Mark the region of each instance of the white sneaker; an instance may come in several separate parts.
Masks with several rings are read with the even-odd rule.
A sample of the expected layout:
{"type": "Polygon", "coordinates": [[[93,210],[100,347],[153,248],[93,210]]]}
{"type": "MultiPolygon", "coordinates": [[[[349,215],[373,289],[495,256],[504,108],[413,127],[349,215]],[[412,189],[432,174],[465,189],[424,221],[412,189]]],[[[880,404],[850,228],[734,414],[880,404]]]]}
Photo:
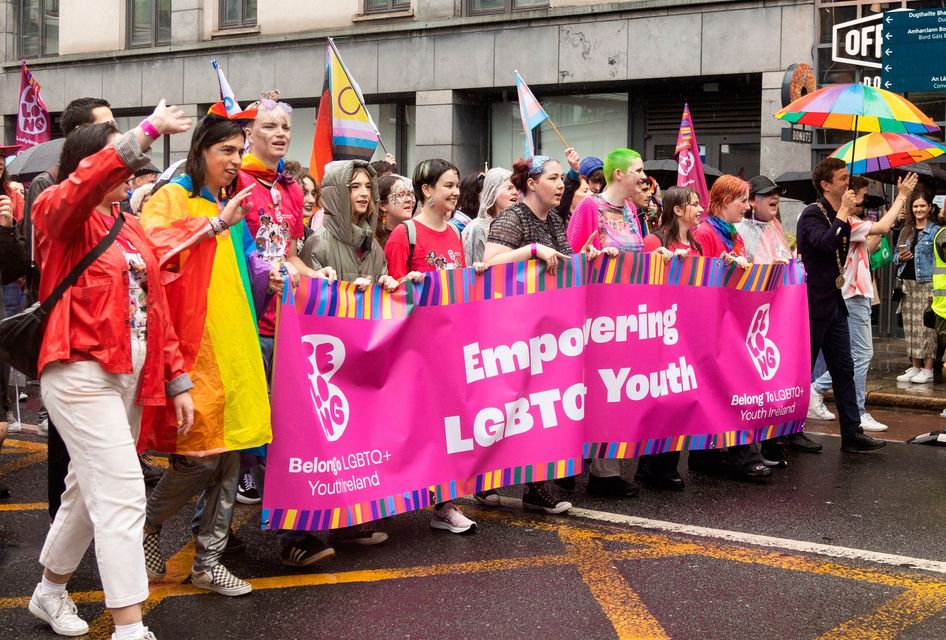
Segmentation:
{"type": "Polygon", "coordinates": [[[67,636],[80,636],[89,632],[89,625],[77,615],[77,608],[67,592],[53,595],[43,593],[41,585],[37,584],[29,603],[29,609],[32,614],[48,623],[56,634],[67,636]]]}
{"type": "MultiPolygon", "coordinates": [[[[131,638],[127,640],[157,640],[155,635],[145,627],[144,631],[131,637],[131,638]]],[[[111,637],[114,640],[119,640],[117,633],[113,633],[111,637]]]]}
{"type": "Polygon", "coordinates": [[[837,417],[827,409],[824,403],[823,395],[817,392],[812,384],[810,391],[811,391],[807,416],[808,419],[829,421],[833,420],[837,417]]]}
{"type": "Polygon", "coordinates": [[[860,416],[860,423],[864,432],[879,432],[886,431],[889,426],[880,423],[868,413],[865,413],[860,416]]]}
{"type": "Polygon", "coordinates": [[[48,419],[43,419],[37,424],[38,430],[37,435],[41,437],[48,437],[48,433],[49,429],[48,424],[48,419]]]}
{"type": "Polygon", "coordinates": [[[921,369],[917,367],[911,367],[902,374],[895,379],[899,382],[911,382],[916,375],[921,372],[921,369]]]}
{"type": "Polygon", "coordinates": [[[432,528],[450,531],[452,533],[458,534],[475,531],[477,526],[475,522],[466,517],[451,501],[439,509],[434,508],[430,524],[432,528]]]}
{"type": "Polygon", "coordinates": [[[22,430],[22,425],[20,421],[11,416],[8,416],[8,429],[7,427],[8,433],[20,433],[22,430]]]}
{"type": "Polygon", "coordinates": [[[932,370],[924,368],[917,373],[910,381],[911,383],[920,384],[930,383],[933,381],[934,375],[932,370]]]}

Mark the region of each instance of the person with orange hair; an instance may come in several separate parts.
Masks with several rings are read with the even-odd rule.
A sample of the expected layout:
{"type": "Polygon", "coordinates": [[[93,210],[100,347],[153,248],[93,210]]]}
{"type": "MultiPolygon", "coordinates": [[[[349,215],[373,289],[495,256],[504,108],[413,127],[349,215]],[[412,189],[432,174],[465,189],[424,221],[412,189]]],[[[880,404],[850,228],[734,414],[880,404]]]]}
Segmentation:
{"type": "MultiPolygon", "coordinates": [[[[749,182],[728,174],[718,178],[711,188],[707,219],[694,231],[694,238],[702,249],[702,256],[722,258],[729,264],[735,263],[742,268],[749,267],[744,244],[734,225],[742,219],[749,206],[749,182]]],[[[741,480],[762,481],[771,475],[771,469],[766,466],[761,455],[759,443],[730,447],[726,456],[722,457],[715,451],[690,452],[689,465],[692,470],[705,470],[721,466],[730,470],[741,480]]]]}
{"type": "Polygon", "coordinates": [[[726,174],[715,181],[711,189],[708,210],[708,215],[704,223],[699,226],[694,233],[695,238],[702,248],[704,257],[721,257],[729,264],[735,262],[744,268],[749,267],[744,244],[734,225],[742,219],[744,213],[749,207],[749,184],[740,178],[726,174]]]}

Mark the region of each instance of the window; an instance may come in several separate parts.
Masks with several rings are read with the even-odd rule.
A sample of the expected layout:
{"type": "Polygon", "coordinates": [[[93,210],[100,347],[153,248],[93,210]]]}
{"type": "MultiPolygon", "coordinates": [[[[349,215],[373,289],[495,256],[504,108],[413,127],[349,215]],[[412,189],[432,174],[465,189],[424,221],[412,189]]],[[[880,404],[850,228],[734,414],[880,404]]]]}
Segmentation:
{"type": "Polygon", "coordinates": [[[59,0],[21,0],[20,5],[20,56],[24,58],[58,55],[59,18],[59,0]]]}
{"type": "Polygon", "coordinates": [[[220,0],[219,29],[233,28],[250,27],[257,25],[257,0],[220,0]]]}
{"type": "MultiPolygon", "coordinates": [[[[583,155],[592,155],[602,158],[612,149],[628,145],[628,93],[606,93],[600,94],[561,96],[549,96],[539,98],[543,107],[558,127],[568,144],[580,150],[583,155]]],[[[496,102],[491,105],[491,123],[490,166],[511,167],[514,160],[524,155],[525,135],[521,123],[518,102],[496,102]]],[[[564,158],[564,148],[548,122],[543,122],[533,133],[536,153],[549,155],[555,158],[564,158]]]]}
{"type": "Polygon", "coordinates": [[[128,4],[127,19],[128,47],[150,47],[160,45],[166,45],[171,43],[171,0],[129,0],[128,4]]]}
{"type": "Polygon", "coordinates": [[[548,8],[549,4],[549,0],[467,0],[467,11],[468,15],[478,15],[500,13],[504,13],[513,11],[543,8],[548,8]]]}
{"type": "Polygon", "coordinates": [[[364,14],[409,10],[411,7],[411,0],[364,0],[364,14]]]}

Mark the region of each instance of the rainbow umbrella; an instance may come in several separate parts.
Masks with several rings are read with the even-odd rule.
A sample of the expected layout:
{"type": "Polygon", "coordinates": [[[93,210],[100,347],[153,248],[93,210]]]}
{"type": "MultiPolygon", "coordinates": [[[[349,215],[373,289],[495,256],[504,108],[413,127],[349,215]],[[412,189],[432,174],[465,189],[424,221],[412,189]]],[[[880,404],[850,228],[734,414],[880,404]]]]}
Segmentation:
{"type": "Polygon", "coordinates": [[[894,133],[870,133],[845,144],[832,153],[831,157],[839,158],[847,163],[852,174],[860,174],[890,169],[900,166],[928,160],[946,153],[946,145],[917,135],[894,133]]]}
{"type": "Polygon", "coordinates": [[[886,132],[916,134],[932,133],[941,129],[930,118],[904,97],[891,92],[857,83],[826,86],[794,101],[776,113],[775,117],[791,123],[826,128],[866,132],[886,132]]]}

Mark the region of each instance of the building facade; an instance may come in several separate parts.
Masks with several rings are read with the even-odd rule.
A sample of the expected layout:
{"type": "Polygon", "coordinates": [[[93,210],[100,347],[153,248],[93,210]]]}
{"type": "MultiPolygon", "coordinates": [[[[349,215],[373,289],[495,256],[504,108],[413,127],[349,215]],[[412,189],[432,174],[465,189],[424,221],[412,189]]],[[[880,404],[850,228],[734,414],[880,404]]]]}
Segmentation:
{"type": "MultiPolygon", "coordinates": [[[[386,145],[408,168],[420,159],[438,156],[452,159],[465,171],[510,163],[524,148],[513,77],[517,68],[544,105],[567,142],[584,155],[600,155],[617,146],[631,146],[650,158],[671,157],[684,102],[689,104],[707,165],[748,176],[809,167],[811,148],[779,141],[781,124],[770,116],[778,109],[784,71],[791,63],[812,63],[817,35],[815,6],[809,1],[640,0],[633,2],[593,2],[586,0],[60,0],[0,0],[3,63],[0,81],[5,140],[13,140],[19,83],[19,60],[26,57],[54,117],[70,99],[87,95],[107,98],[124,125],[131,125],[163,97],[197,115],[218,97],[210,59],[219,60],[240,102],[252,101],[261,90],[276,88],[295,109],[291,156],[305,163],[309,154],[317,101],[322,87],[325,37],[333,36],[344,59],[362,87],[386,145]]],[[[545,123],[538,133],[538,150],[561,157],[563,145],[545,123]]],[[[187,138],[172,137],[155,161],[166,164],[186,152],[187,138]]]]}

